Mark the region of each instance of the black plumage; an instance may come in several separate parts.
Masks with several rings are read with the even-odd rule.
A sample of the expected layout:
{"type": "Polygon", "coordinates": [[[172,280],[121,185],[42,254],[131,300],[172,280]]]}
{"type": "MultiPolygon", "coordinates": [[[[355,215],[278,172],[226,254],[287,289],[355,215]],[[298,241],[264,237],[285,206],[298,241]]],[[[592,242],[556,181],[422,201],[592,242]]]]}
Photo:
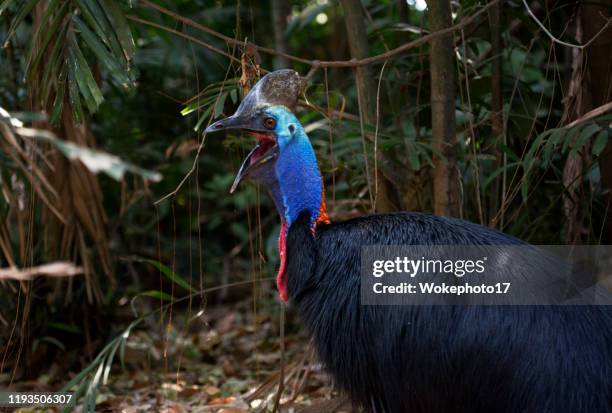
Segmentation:
{"type": "Polygon", "coordinates": [[[612,310],[607,306],[365,306],[360,304],[360,253],[362,245],[448,245],[452,244],[497,245],[522,244],[520,240],[494,230],[461,220],[415,213],[374,215],[318,227],[314,236],[306,212],[289,228],[287,240],[287,268],[289,297],[312,336],[319,356],[331,374],[337,386],[348,394],[355,405],[376,413],[509,412],[612,412],[612,310]]]}

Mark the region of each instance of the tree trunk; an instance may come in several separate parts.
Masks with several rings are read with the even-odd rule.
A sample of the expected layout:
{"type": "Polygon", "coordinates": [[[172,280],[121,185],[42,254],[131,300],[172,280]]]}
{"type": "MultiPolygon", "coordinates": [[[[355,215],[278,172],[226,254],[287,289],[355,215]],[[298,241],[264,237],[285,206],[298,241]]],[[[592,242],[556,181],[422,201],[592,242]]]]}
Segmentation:
{"type": "MultiPolygon", "coordinates": [[[[368,42],[363,10],[360,0],[341,0],[344,12],[347,36],[352,59],[362,59],[368,57],[368,42]]],[[[358,66],[354,71],[360,109],[360,114],[364,122],[371,125],[376,125],[376,95],[377,91],[375,81],[369,66],[358,66]]],[[[390,212],[399,210],[399,203],[396,191],[392,184],[383,173],[382,166],[384,159],[379,151],[377,155],[378,168],[375,173],[374,208],[376,212],[390,212]]]]}
{"type": "MultiPolygon", "coordinates": [[[[592,109],[612,101],[612,25],[609,25],[585,51],[586,68],[591,80],[589,87],[592,102],[592,109]]],[[[612,244],[612,140],[609,140],[606,147],[599,157],[599,162],[602,188],[605,202],[604,229],[601,242],[607,244],[612,244]]],[[[585,2],[581,7],[581,17],[583,33],[583,42],[587,42],[595,36],[610,17],[609,5],[585,2]]]]}
{"type": "MultiPolygon", "coordinates": [[[[585,210],[579,206],[584,198],[583,178],[585,167],[589,162],[588,158],[590,151],[581,148],[575,156],[569,156],[565,161],[562,180],[565,189],[563,193],[564,232],[565,244],[578,244],[587,233],[584,223],[585,217],[585,210]]],[[[586,60],[583,51],[575,48],[570,50],[570,77],[564,100],[564,112],[562,120],[562,124],[568,124],[580,117],[593,108],[591,92],[591,76],[585,68],[586,60]]],[[[577,18],[575,26],[575,39],[579,42],[584,42],[583,29],[583,18],[577,18]]],[[[578,12],[578,16],[582,16],[583,10],[582,6],[578,12]]],[[[575,137],[571,145],[576,143],[575,137]]]]}
{"type": "MultiPolygon", "coordinates": [[[[273,20],[274,37],[275,45],[275,50],[289,55],[289,47],[286,34],[287,26],[287,18],[290,13],[290,3],[282,0],[271,0],[273,20]]],[[[274,68],[276,69],[289,68],[289,61],[283,56],[276,55],[274,59],[274,68]]]]}
{"type": "MultiPolygon", "coordinates": [[[[435,151],[434,156],[433,190],[434,204],[434,213],[438,215],[451,216],[460,216],[460,185],[457,167],[456,152],[455,117],[454,56],[454,46],[453,35],[449,34],[435,38],[431,43],[430,55],[432,131],[432,144],[435,151]]],[[[432,32],[450,27],[452,23],[450,1],[444,0],[433,0],[428,2],[429,18],[432,32]]]]}
{"type": "MultiPolygon", "coordinates": [[[[491,8],[489,15],[490,25],[492,66],[491,81],[491,143],[490,152],[495,158],[493,165],[493,170],[496,170],[506,163],[502,161],[498,145],[504,142],[503,131],[503,111],[502,82],[501,33],[500,21],[502,4],[501,2],[491,8]]],[[[491,192],[489,198],[489,225],[494,224],[493,219],[497,214],[500,204],[500,191],[501,181],[498,176],[491,186],[491,192]]],[[[502,208],[506,206],[503,203],[505,197],[502,193],[502,208]]]]}

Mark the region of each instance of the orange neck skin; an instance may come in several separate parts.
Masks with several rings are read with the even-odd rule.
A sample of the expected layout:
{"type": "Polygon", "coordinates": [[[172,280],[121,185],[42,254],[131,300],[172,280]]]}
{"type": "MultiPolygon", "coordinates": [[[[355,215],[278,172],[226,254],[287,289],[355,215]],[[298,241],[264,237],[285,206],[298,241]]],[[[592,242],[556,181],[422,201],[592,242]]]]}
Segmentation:
{"type": "Polygon", "coordinates": [[[322,189],[322,199],[318,217],[317,218],[314,223],[313,228],[313,232],[319,224],[330,224],[331,222],[327,213],[324,186],[322,189]]]}
{"type": "MultiPolygon", "coordinates": [[[[284,302],[288,302],[288,299],[286,265],[286,238],[288,230],[288,225],[284,222],[282,222],[279,237],[278,244],[280,260],[280,264],[276,280],[280,299],[284,302]]],[[[317,219],[313,222],[311,230],[314,237],[316,230],[319,224],[330,224],[330,220],[326,209],[325,192],[323,187],[322,194],[322,200],[317,219]]]]}

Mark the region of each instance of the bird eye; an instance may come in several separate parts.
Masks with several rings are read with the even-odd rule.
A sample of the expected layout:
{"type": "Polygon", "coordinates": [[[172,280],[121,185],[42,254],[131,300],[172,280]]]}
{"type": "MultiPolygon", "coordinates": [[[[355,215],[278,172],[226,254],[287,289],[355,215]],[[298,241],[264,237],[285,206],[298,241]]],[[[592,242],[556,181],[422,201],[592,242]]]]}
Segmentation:
{"type": "Polygon", "coordinates": [[[276,125],[276,121],[275,119],[271,117],[266,117],[263,122],[265,127],[268,129],[274,129],[276,125]]]}

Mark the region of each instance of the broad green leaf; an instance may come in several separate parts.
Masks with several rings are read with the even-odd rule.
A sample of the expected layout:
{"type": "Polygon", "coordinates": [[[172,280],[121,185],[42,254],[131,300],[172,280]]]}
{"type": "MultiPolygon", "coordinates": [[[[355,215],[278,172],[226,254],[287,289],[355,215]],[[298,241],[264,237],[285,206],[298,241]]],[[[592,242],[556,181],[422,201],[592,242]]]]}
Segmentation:
{"type": "Polygon", "coordinates": [[[570,153],[570,157],[575,157],[579,149],[596,133],[601,130],[600,126],[594,123],[591,123],[582,129],[580,136],[576,140],[574,144],[570,153]]]}
{"type": "Polygon", "coordinates": [[[563,142],[562,153],[566,153],[569,149],[573,145],[576,138],[580,132],[582,128],[582,125],[578,125],[576,126],[568,129],[563,142]]]}
{"type": "Polygon", "coordinates": [[[174,283],[178,285],[191,292],[195,292],[195,289],[183,278],[177,274],[171,269],[162,263],[158,261],[150,259],[143,259],[143,261],[148,263],[152,265],[157,269],[165,276],[169,279],[174,283]]]}
{"type": "Polygon", "coordinates": [[[595,156],[599,156],[605,148],[608,142],[608,138],[609,138],[607,130],[603,130],[598,133],[598,134],[595,139],[592,148],[592,152],[595,156]]]}
{"type": "Polygon", "coordinates": [[[563,137],[567,134],[568,130],[564,128],[553,129],[553,132],[548,140],[545,145],[542,158],[545,166],[547,166],[550,162],[555,149],[557,148],[559,144],[563,139],[563,137]]]}

